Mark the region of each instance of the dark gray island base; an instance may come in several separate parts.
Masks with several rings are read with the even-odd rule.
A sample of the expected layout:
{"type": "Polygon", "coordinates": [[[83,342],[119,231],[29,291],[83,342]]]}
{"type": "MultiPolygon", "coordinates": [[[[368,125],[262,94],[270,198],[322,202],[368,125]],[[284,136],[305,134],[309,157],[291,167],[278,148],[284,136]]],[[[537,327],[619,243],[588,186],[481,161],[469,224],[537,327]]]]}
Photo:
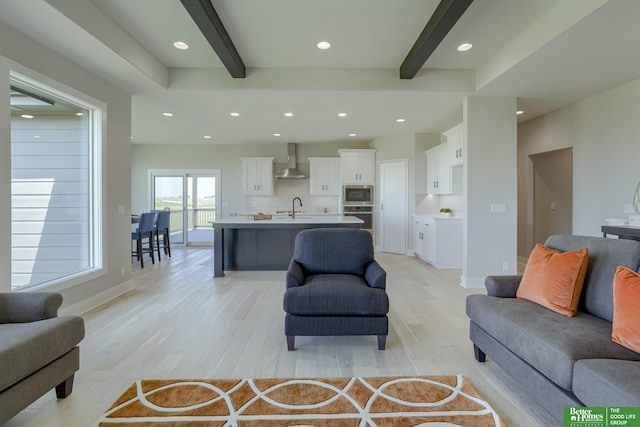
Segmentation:
{"type": "Polygon", "coordinates": [[[286,270],[292,257],[295,238],[298,232],[305,229],[318,228],[360,228],[363,221],[356,217],[328,216],[317,216],[315,217],[298,217],[291,219],[254,220],[235,217],[223,219],[212,223],[214,230],[214,277],[224,277],[224,270],[235,271],[249,271],[286,270]]]}

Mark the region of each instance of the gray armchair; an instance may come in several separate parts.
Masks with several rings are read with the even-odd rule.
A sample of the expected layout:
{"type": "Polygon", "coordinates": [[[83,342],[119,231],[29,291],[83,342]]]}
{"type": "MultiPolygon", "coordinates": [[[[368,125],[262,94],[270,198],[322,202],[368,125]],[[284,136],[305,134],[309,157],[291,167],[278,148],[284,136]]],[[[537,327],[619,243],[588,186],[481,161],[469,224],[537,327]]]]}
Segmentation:
{"type": "Polygon", "coordinates": [[[0,293],[0,425],[8,420],[48,391],[55,387],[58,398],[66,398],[72,391],[74,373],[79,369],[79,349],[77,345],[84,337],[85,332],[83,319],[77,316],[69,316],[57,317],[57,312],[62,303],[62,295],[55,293],[0,293]]]}
{"type": "Polygon", "coordinates": [[[293,256],[286,275],[286,290],[284,295],[283,306],[285,313],[285,332],[289,352],[295,348],[295,336],[377,335],[379,349],[384,351],[388,332],[388,318],[389,302],[386,290],[386,273],[374,259],[373,243],[371,234],[364,230],[341,228],[320,229],[302,230],[296,237],[293,256]]]}

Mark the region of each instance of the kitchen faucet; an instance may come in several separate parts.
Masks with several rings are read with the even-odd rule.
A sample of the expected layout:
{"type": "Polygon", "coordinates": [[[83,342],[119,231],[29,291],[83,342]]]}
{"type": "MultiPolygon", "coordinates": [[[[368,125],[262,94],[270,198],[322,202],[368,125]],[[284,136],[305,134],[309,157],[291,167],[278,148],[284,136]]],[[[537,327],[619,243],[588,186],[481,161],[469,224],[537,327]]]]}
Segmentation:
{"type": "Polygon", "coordinates": [[[298,200],[301,208],[303,205],[301,200],[299,197],[295,197],[292,202],[292,219],[295,219],[295,201],[298,200]]]}

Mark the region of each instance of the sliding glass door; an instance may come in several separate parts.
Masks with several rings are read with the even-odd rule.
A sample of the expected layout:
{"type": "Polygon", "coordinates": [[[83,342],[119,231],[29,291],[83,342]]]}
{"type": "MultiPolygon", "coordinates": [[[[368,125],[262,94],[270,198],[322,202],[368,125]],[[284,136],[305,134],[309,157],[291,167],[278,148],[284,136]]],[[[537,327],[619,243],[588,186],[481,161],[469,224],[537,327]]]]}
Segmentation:
{"type": "Polygon", "coordinates": [[[151,177],[152,209],[161,210],[169,210],[171,214],[170,234],[171,244],[209,246],[213,245],[213,230],[211,222],[215,220],[219,213],[219,204],[217,200],[219,192],[219,171],[215,170],[208,171],[151,171],[151,177]]]}

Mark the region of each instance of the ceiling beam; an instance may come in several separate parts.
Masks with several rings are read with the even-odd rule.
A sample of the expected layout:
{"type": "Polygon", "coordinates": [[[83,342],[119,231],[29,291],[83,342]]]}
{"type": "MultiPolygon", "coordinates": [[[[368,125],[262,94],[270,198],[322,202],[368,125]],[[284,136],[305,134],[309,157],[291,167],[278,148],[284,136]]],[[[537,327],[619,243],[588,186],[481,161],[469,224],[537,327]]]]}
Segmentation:
{"type": "Polygon", "coordinates": [[[400,67],[400,79],[412,79],[422,67],[426,61],[452,28],[473,1],[474,0],[441,0],[433,14],[400,67]]]}
{"type": "Polygon", "coordinates": [[[181,2],[196,24],[229,72],[233,78],[246,78],[246,73],[245,66],[231,39],[210,0],[181,0],[181,2]]]}

